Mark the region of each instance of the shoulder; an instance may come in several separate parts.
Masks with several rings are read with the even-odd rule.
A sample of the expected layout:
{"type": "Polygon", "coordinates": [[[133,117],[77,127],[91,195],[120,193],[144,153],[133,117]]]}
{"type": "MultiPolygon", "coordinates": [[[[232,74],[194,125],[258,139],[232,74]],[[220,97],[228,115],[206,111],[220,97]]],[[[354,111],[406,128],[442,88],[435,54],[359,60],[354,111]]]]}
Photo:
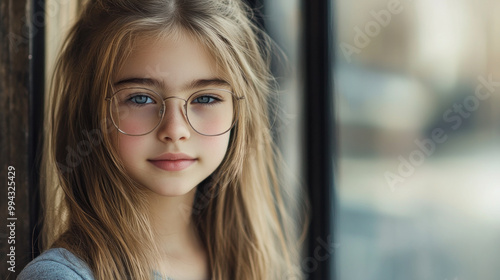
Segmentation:
{"type": "Polygon", "coordinates": [[[48,250],[36,258],[27,265],[16,279],[21,280],[35,279],[33,280],[56,279],[93,280],[94,278],[92,272],[86,263],[84,262],[69,251],[63,248],[54,248],[48,250]]]}

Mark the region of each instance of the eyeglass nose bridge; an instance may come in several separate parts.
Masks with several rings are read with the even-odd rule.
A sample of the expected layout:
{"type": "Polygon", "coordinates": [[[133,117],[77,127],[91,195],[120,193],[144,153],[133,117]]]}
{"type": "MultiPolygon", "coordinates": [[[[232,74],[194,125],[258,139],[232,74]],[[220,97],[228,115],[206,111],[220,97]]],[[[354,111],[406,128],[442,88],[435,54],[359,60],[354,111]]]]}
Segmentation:
{"type": "Polygon", "coordinates": [[[160,123],[162,122],[166,111],[166,101],[170,99],[178,99],[184,101],[183,108],[183,114],[186,122],[187,121],[189,123],[187,116],[187,100],[177,96],[172,96],[162,99],[162,108],[161,108],[159,113],[160,115],[160,123]]]}

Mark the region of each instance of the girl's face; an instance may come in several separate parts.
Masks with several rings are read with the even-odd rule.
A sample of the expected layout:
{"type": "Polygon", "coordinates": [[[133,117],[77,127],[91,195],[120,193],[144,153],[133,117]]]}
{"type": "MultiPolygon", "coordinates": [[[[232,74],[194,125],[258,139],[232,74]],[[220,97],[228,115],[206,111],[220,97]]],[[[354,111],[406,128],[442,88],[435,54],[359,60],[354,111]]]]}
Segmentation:
{"type": "MultiPolygon", "coordinates": [[[[148,134],[140,136],[130,136],[116,131],[112,134],[118,146],[118,153],[129,175],[137,182],[154,193],[164,196],[179,196],[188,193],[202,181],[215,171],[222,161],[227,150],[230,136],[230,132],[217,136],[204,136],[194,131],[184,116],[183,100],[176,98],[171,98],[165,101],[166,111],[163,119],[157,128],[148,134]]],[[[187,100],[192,93],[205,89],[220,89],[231,90],[229,84],[222,79],[222,74],[216,71],[215,61],[203,48],[199,43],[189,36],[182,35],[173,39],[155,40],[136,40],[138,42],[113,81],[115,90],[133,87],[138,87],[152,90],[161,95],[163,99],[173,96],[187,100]]],[[[152,100],[142,96],[132,98],[133,105],[152,102],[152,100]]],[[[208,102],[202,96],[200,103],[208,102]]]]}

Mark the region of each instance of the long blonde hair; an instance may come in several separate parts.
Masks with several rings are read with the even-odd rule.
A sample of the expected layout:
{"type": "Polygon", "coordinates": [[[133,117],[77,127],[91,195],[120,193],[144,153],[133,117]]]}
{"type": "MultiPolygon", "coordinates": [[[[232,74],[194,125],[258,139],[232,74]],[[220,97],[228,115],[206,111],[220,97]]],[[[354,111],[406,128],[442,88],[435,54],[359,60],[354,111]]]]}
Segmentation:
{"type": "Polygon", "coordinates": [[[208,253],[212,279],[286,279],[290,274],[299,275],[296,224],[289,213],[291,201],[282,199],[287,189],[280,187],[276,166],[280,159],[273,145],[267,113],[269,96],[272,91],[273,79],[269,70],[271,45],[269,39],[251,20],[252,12],[244,3],[234,0],[96,0],[88,3],[67,37],[55,68],[47,117],[46,143],[43,168],[46,198],[44,235],[45,247],[65,247],[88,263],[97,279],[149,279],[156,265],[158,250],[153,241],[154,234],[146,210],[145,196],[140,187],[127,174],[118,157],[108,131],[113,128],[108,116],[105,97],[110,95],[111,81],[122,63],[130,53],[135,40],[141,38],[166,36],[177,29],[187,32],[201,42],[216,60],[218,67],[226,73],[235,93],[245,98],[237,123],[231,134],[230,144],[224,160],[215,172],[199,185],[191,213],[208,253]]]}

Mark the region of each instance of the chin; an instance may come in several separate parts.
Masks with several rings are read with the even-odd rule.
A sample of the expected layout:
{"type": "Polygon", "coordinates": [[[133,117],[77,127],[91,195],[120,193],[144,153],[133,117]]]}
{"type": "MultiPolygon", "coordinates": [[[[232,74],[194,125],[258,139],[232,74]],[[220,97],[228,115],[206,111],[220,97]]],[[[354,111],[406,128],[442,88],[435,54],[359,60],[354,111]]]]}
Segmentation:
{"type": "Polygon", "coordinates": [[[196,189],[196,186],[181,186],[177,185],[175,186],[161,186],[163,187],[155,186],[154,188],[148,187],[146,187],[150,192],[154,194],[159,196],[170,197],[176,197],[183,196],[190,193],[196,189]]]}

